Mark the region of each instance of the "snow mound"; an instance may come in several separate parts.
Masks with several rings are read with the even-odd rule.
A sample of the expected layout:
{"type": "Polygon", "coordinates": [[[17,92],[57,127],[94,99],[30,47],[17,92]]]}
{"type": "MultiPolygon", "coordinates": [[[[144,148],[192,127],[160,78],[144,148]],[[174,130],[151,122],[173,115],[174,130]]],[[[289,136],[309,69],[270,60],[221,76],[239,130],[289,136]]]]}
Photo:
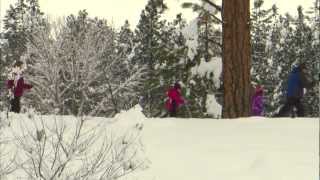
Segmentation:
{"type": "Polygon", "coordinates": [[[146,118],[144,114],[142,112],[142,108],[139,104],[126,111],[122,111],[119,113],[115,115],[114,119],[118,121],[119,124],[131,125],[139,123],[143,123],[143,122],[146,118]]]}
{"type": "Polygon", "coordinates": [[[222,111],[222,107],[216,100],[215,95],[211,94],[210,94],[208,95],[207,96],[207,101],[206,105],[207,113],[212,116],[217,118],[221,117],[222,111]]]}
{"type": "Polygon", "coordinates": [[[144,122],[146,118],[144,114],[142,112],[142,108],[139,104],[126,111],[121,111],[120,113],[116,114],[114,118],[113,117],[113,122],[112,126],[114,126],[117,128],[111,128],[116,131],[113,133],[118,134],[125,134],[129,132],[133,132],[137,131],[138,132],[142,130],[143,128],[143,122],[144,122]]]}

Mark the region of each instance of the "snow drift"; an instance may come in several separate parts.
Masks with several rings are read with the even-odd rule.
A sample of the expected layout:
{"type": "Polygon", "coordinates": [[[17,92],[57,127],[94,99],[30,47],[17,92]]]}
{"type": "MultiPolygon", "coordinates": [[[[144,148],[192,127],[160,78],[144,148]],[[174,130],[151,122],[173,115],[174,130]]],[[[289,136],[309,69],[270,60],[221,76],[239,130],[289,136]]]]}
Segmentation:
{"type": "MultiPolygon", "coordinates": [[[[145,164],[142,168],[121,178],[125,179],[156,180],[175,180],[179,179],[188,180],[210,180],[214,179],[225,180],[287,180],[318,179],[319,167],[319,120],[314,118],[281,118],[277,119],[257,117],[235,119],[231,120],[227,119],[209,119],[145,118],[141,112],[141,108],[137,106],[126,112],[122,112],[112,119],[91,117],[84,129],[96,128],[117,134],[124,134],[129,129],[140,129],[139,143],[140,152],[139,159],[143,159],[145,164]]],[[[13,139],[12,134],[21,132],[21,123],[27,127],[30,120],[27,114],[11,114],[11,127],[4,127],[1,134],[13,139]]],[[[53,116],[35,116],[34,121],[38,121],[41,117],[46,122],[54,122],[53,116]]],[[[72,128],[72,116],[60,117],[67,126],[72,128]]],[[[10,151],[19,151],[16,146],[12,145],[10,151]]],[[[11,175],[11,179],[19,177],[11,175]]]]}

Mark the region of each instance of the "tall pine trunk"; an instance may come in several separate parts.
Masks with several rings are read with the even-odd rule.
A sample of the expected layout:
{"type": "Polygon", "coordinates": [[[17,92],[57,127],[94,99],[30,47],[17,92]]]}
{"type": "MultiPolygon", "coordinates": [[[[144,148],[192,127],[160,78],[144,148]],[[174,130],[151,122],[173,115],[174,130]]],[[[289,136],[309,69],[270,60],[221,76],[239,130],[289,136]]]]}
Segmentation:
{"type": "Polygon", "coordinates": [[[223,110],[222,114],[223,118],[229,118],[246,117],[250,115],[250,69],[251,65],[250,60],[251,49],[250,42],[250,0],[223,0],[222,10],[223,20],[223,79],[224,101],[223,110]]]}

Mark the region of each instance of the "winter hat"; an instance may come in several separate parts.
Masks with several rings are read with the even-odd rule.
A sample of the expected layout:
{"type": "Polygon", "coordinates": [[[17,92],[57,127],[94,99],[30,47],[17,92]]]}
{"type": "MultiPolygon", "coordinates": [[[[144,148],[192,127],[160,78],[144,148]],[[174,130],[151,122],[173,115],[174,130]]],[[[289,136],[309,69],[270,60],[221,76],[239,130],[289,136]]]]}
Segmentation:
{"type": "Polygon", "coordinates": [[[23,62],[18,60],[18,62],[17,60],[13,66],[12,71],[13,74],[22,74],[22,72],[26,69],[26,65],[25,67],[23,62]]]}
{"type": "Polygon", "coordinates": [[[177,89],[181,89],[181,85],[177,82],[174,84],[174,88],[177,89]]]}
{"type": "Polygon", "coordinates": [[[306,69],[306,63],[305,62],[301,62],[303,63],[299,64],[299,66],[298,66],[300,70],[306,69]]]}
{"type": "Polygon", "coordinates": [[[255,92],[260,94],[261,93],[262,95],[263,91],[263,87],[261,85],[257,85],[255,89],[255,92]]]}
{"type": "Polygon", "coordinates": [[[23,62],[18,60],[18,61],[15,62],[14,67],[18,67],[22,68],[23,64],[23,62]]]}

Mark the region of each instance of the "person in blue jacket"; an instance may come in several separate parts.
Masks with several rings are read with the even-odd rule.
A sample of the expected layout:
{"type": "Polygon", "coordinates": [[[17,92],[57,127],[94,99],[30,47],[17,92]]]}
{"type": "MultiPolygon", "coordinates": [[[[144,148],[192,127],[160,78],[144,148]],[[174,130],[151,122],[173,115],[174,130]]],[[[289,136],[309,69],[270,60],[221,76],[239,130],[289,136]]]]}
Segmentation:
{"type": "Polygon", "coordinates": [[[306,67],[305,63],[302,63],[298,66],[294,67],[288,78],[286,101],[286,102],[283,107],[279,110],[279,113],[275,116],[278,117],[283,117],[289,114],[293,115],[293,108],[295,107],[297,111],[297,116],[299,117],[303,117],[304,115],[304,108],[301,102],[301,100],[304,94],[304,88],[312,88],[315,84],[315,82],[312,82],[307,79],[306,74],[306,67]]]}

